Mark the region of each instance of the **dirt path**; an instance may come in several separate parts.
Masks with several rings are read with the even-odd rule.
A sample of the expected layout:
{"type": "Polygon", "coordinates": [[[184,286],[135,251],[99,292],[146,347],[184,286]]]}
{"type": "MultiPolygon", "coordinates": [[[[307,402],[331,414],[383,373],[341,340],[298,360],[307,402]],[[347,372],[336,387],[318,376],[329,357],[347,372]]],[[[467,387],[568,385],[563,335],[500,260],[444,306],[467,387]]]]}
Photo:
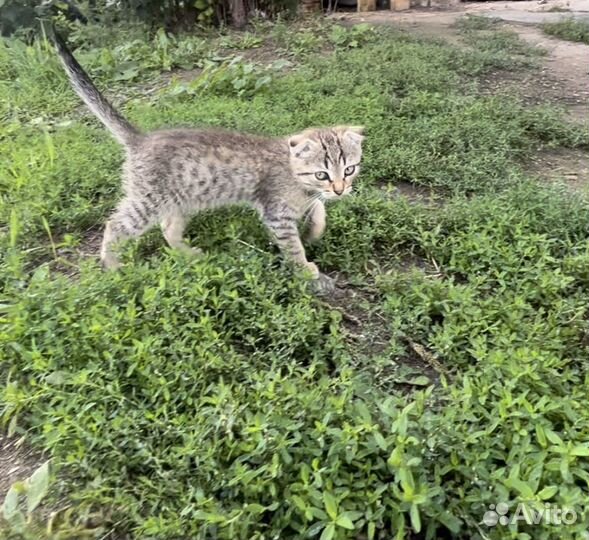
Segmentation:
{"type": "Polygon", "coordinates": [[[2,504],[5,494],[13,483],[27,479],[37,468],[43,461],[43,457],[37,453],[33,451],[23,439],[16,437],[10,438],[0,432],[0,505],[2,504]]]}
{"type": "Polygon", "coordinates": [[[519,2],[463,3],[458,6],[443,10],[419,9],[402,12],[379,11],[359,14],[355,13],[337,14],[333,17],[352,22],[364,21],[376,24],[395,24],[403,26],[418,34],[444,38],[451,42],[460,42],[457,31],[453,26],[458,19],[468,14],[502,19],[508,27],[513,29],[525,40],[532,45],[540,47],[547,51],[540,73],[520,74],[520,76],[529,78],[529,85],[538,98],[543,97],[545,101],[555,101],[566,106],[578,121],[587,121],[589,117],[589,45],[565,41],[545,35],[539,27],[540,23],[570,16],[589,20],[589,0],[571,0],[565,4],[577,7],[576,11],[556,12],[546,11],[558,7],[563,7],[566,2],[554,1],[541,5],[536,2],[519,2]]]}
{"type": "MultiPolygon", "coordinates": [[[[524,71],[502,74],[500,78],[494,74],[481,81],[482,90],[494,93],[515,88],[529,104],[551,103],[563,107],[571,120],[586,125],[589,130],[589,45],[565,41],[543,34],[540,24],[570,17],[589,21],[589,0],[552,0],[542,4],[537,1],[483,2],[463,3],[443,9],[414,9],[402,12],[380,11],[365,13],[334,14],[334,18],[350,23],[362,22],[396,25],[409,29],[413,33],[427,37],[442,38],[451,43],[461,44],[461,39],[454,25],[458,19],[467,15],[483,16],[501,19],[506,27],[514,30],[531,45],[543,48],[547,53],[543,59],[540,70],[524,71]]],[[[559,149],[546,150],[530,159],[529,172],[551,180],[563,180],[575,188],[589,188],[589,156],[586,151],[559,149]]]]}
{"type": "Polygon", "coordinates": [[[531,44],[545,49],[548,53],[543,62],[541,73],[539,78],[541,82],[546,81],[552,82],[551,86],[542,85],[544,92],[548,91],[547,97],[566,105],[574,118],[580,121],[587,121],[589,116],[589,45],[565,41],[547,36],[537,27],[518,24],[510,26],[517,31],[520,36],[531,44]]]}

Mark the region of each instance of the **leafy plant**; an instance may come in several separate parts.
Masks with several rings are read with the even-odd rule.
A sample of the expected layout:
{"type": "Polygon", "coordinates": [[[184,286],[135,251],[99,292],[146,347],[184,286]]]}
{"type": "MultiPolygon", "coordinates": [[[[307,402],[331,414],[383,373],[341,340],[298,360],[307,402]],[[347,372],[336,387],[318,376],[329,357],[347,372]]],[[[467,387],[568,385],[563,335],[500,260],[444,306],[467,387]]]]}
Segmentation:
{"type": "Polygon", "coordinates": [[[96,77],[103,80],[120,81],[127,81],[136,79],[141,75],[152,72],[169,71],[174,68],[190,69],[203,64],[205,58],[209,53],[208,46],[203,39],[196,37],[186,37],[179,39],[167,33],[163,29],[159,29],[149,43],[139,39],[127,42],[112,48],[93,49],[87,53],[79,54],[80,59],[96,77]]]}
{"type": "Polygon", "coordinates": [[[242,35],[238,36],[231,35],[222,37],[219,42],[219,46],[223,48],[247,50],[260,47],[263,43],[263,38],[251,33],[247,32],[242,35]]]}
{"type": "Polygon", "coordinates": [[[76,21],[85,23],[89,20],[80,10],[72,0],[48,0],[41,2],[37,0],[3,0],[0,3],[0,36],[18,36],[29,41],[33,39],[38,30],[38,18],[47,18],[52,17],[61,21],[66,21],[71,22],[76,21]]]}
{"type": "Polygon", "coordinates": [[[320,51],[324,41],[323,37],[312,31],[304,31],[290,34],[285,41],[286,52],[291,55],[298,58],[302,58],[311,54],[315,54],[320,51]]]}
{"type": "Polygon", "coordinates": [[[567,18],[556,22],[543,24],[542,28],[545,33],[565,40],[589,44],[589,23],[583,20],[579,20],[572,18],[567,18]]]}
{"type": "Polygon", "coordinates": [[[185,84],[176,82],[168,91],[169,94],[176,96],[185,94],[194,95],[205,93],[220,95],[232,95],[240,97],[251,97],[267,88],[272,83],[273,75],[288,65],[287,61],[279,60],[265,67],[261,67],[249,62],[244,62],[240,55],[220,63],[212,61],[206,61],[203,71],[192,83],[185,84]]]}
{"type": "Polygon", "coordinates": [[[10,527],[12,531],[17,534],[24,534],[32,522],[34,512],[47,494],[49,486],[49,462],[45,462],[32,474],[30,478],[23,482],[18,482],[11,486],[7,493],[2,506],[2,518],[10,527]],[[22,511],[20,502],[24,498],[26,502],[26,513],[22,511]]]}
{"type": "Polygon", "coordinates": [[[329,38],[333,45],[339,48],[355,48],[360,47],[376,38],[376,33],[374,27],[366,23],[362,23],[348,28],[338,25],[334,25],[329,36],[329,38]]]}

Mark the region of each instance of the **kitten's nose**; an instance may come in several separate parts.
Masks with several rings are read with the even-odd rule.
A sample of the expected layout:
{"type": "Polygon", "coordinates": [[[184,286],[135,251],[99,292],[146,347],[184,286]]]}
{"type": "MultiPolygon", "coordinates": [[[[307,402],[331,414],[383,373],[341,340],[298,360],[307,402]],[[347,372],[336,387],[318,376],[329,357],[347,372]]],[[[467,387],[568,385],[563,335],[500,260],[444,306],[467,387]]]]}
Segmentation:
{"type": "Polygon", "coordinates": [[[345,187],[342,182],[341,184],[334,184],[333,189],[334,193],[339,196],[344,192],[345,187]]]}

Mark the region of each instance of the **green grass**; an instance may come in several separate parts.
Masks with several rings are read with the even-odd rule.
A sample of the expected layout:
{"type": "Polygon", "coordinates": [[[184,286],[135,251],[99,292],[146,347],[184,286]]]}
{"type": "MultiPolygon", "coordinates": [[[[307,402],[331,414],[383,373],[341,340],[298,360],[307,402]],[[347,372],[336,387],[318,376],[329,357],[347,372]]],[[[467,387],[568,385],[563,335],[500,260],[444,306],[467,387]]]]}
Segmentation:
{"type": "Polygon", "coordinates": [[[572,18],[568,18],[557,22],[543,24],[542,28],[545,33],[568,41],[579,42],[589,44],[589,22],[582,20],[577,20],[572,18]]]}
{"type": "MultiPolygon", "coordinates": [[[[525,175],[524,156],[544,146],[587,148],[589,137],[549,106],[527,107],[516,97],[478,95],[474,76],[501,68],[521,70],[532,52],[483,28],[469,28],[493,45],[479,51],[419,40],[388,29],[343,31],[313,22],[313,40],[288,37],[284,25],[260,27],[249,36],[207,38],[202,49],[213,63],[217,46],[251,49],[275,47],[298,64],[255,89],[262,65],[180,92],[173,83],[145,94],[168,63],[153,63],[153,50],[136,53],[140,73],[122,86],[115,71],[96,71],[100,84],[128,97],[124,112],[145,130],[166,125],[215,125],[280,136],[316,124],[360,123],[367,126],[365,164],[356,195],[330,207],[328,233],[308,252],[324,270],[340,272],[350,285],[333,306],[310,295],[304,278],[278,257],[253,212],[239,208],[204,214],[193,221],[188,234],[208,255],[193,261],[165,248],[158,231],[127,247],[122,272],[105,274],[84,253],[87,230],[99,228],[118,198],[121,151],[100,126],[79,108],[51,54],[40,44],[28,49],[11,41],[2,48],[4,76],[0,90],[6,121],[0,133],[1,313],[0,342],[1,424],[50,456],[52,479],[47,505],[68,506],[42,534],[33,525],[19,536],[16,517],[3,530],[13,538],[102,538],[126,534],[140,539],[405,538],[579,540],[587,526],[580,520],[565,529],[546,524],[487,527],[480,522],[492,503],[567,506],[584,515],[589,487],[586,337],[589,294],[588,202],[563,188],[537,184],[525,175]],[[445,198],[440,204],[407,200],[389,190],[400,181],[431,189],[445,198]],[[239,78],[253,91],[244,96],[239,78]],[[327,54],[313,52],[320,42],[327,54]]],[[[91,63],[106,45],[99,36],[81,42],[91,63]]],[[[181,50],[196,37],[173,39],[174,50],[181,50]]]]}
{"type": "Polygon", "coordinates": [[[476,51],[476,55],[485,58],[487,64],[499,69],[516,70],[536,66],[538,58],[547,52],[536,46],[530,45],[520,38],[514,30],[505,27],[502,23],[501,19],[483,16],[467,15],[458,19],[454,25],[460,35],[465,45],[476,51]]]}
{"type": "Polygon", "coordinates": [[[458,18],[454,25],[456,28],[463,32],[478,32],[492,30],[496,30],[497,26],[501,24],[501,18],[483,16],[469,15],[458,18]]]}
{"type": "Polygon", "coordinates": [[[553,6],[545,11],[549,12],[569,12],[571,11],[570,8],[556,5],[558,6],[553,6]]]}

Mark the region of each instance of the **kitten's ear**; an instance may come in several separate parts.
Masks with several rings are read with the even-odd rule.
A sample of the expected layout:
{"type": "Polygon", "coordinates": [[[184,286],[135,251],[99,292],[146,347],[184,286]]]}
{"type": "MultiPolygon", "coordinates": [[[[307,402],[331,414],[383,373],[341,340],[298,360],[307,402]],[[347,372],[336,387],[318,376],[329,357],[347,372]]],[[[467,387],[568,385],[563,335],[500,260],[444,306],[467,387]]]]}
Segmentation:
{"type": "Polygon", "coordinates": [[[305,159],[310,157],[317,151],[318,143],[310,138],[308,133],[300,133],[289,138],[288,143],[291,155],[299,159],[305,159]]]}
{"type": "Polygon", "coordinates": [[[344,132],[344,136],[347,137],[355,143],[357,144],[361,144],[364,138],[364,134],[365,128],[361,126],[347,126],[343,128],[344,132]]]}

